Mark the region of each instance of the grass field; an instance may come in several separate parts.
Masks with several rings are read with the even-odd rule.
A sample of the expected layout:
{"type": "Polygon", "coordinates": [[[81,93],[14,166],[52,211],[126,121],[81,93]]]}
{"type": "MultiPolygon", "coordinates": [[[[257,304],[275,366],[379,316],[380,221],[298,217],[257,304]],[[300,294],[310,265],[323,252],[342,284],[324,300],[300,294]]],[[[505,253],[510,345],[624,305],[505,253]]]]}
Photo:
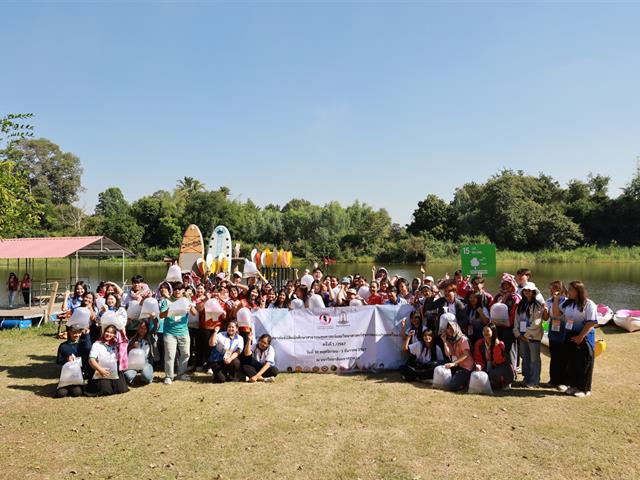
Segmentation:
{"type": "MultiPolygon", "coordinates": [[[[147,387],[133,388],[125,395],[102,398],[53,399],[60,368],[54,364],[58,340],[53,338],[51,329],[0,332],[0,443],[3,447],[0,478],[14,479],[107,478],[299,479],[564,478],[640,478],[640,334],[623,333],[613,326],[598,334],[607,340],[607,350],[596,362],[593,396],[581,400],[546,390],[514,390],[491,397],[446,393],[418,384],[402,383],[397,373],[363,375],[281,374],[274,384],[211,384],[205,374],[197,374],[192,381],[165,386],[157,381],[147,387]]],[[[548,359],[543,357],[543,381],[547,380],[548,359]]]]}

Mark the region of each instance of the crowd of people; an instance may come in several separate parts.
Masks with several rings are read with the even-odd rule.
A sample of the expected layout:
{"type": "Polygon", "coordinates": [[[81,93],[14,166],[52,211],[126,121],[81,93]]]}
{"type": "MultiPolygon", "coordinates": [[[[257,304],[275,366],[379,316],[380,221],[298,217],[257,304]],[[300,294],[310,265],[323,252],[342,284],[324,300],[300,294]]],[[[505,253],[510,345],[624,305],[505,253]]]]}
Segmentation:
{"type": "Polygon", "coordinates": [[[242,321],[242,312],[265,308],[312,308],[369,305],[413,305],[413,311],[401,324],[402,347],[409,359],[400,372],[407,381],[431,381],[438,367],[450,370],[451,378],[448,388],[453,391],[465,391],[473,371],[486,371],[493,390],[512,388],[520,372],[522,388],[554,388],[577,397],[590,396],[594,361],[596,304],[588,298],[584,283],[575,280],[566,287],[561,281],[551,282],[547,300],[535,284],[528,269],[520,269],[514,276],[505,272],[495,296],[486,291],[484,277],[464,278],[460,271],[437,281],[422,269],[422,276],[409,281],[399,276],[391,277],[386,269],[373,267],[371,281],[358,274],[341,278],[324,274],[320,268],[288,282],[277,292],[273,284],[259,274],[244,281],[241,273],[221,274],[203,279],[191,273],[183,273],[181,281],[161,283],[154,292],[139,275],[132,277],[130,290],[126,293],[114,282],[101,282],[95,292],[89,292],[83,282],[78,282],[65,301],[62,319],[69,319],[76,308],[84,307],[90,316],[90,325],[79,327],[66,320],[65,342],[59,346],[57,360],[60,365],[81,360],[83,384],[62,386],[56,396],[99,396],[126,392],[131,384],[151,384],[156,370],[164,371],[164,383],[170,385],[176,380],[189,380],[192,371],[208,372],[213,382],[242,381],[253,383],[274,381],[278,374],[275,349],[268,334],[256,338],[250,325],[242,321]],[[550,365],[548,383],[541,384],[541,345],[544,322],[548,322],[550,365]],[[147,299],[156,299],[158,312],[142,318],[139,314],[147,299]],[[103,322],[108,311],[122,320],[117,324],[103,322]],[[180,302],[187,306],[176,315],[174,307],[180,302]],[[212,300],[218,313],[210,316],[212,300]]]}

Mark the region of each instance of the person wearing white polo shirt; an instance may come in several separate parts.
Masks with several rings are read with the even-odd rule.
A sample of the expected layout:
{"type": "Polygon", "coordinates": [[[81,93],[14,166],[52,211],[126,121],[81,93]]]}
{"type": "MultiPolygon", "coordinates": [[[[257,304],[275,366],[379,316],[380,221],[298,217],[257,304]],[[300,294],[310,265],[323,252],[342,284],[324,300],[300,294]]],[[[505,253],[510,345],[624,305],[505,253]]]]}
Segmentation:
{"type": "Polygon", "coordinates": [[[209,344],[213,348],[209,359],[209,363],[213,373],[213,381],[216,383],[223,383],[226,381],[238,381],[241,370],[241,363],[239,357],[243,352],[245,343],[243,338],[238,333],[238,329],[236,321],[230,321],[227,325],[226,332],[219,333],[220,327],[216,325],[213,335],[210,337],[209,344]]]}

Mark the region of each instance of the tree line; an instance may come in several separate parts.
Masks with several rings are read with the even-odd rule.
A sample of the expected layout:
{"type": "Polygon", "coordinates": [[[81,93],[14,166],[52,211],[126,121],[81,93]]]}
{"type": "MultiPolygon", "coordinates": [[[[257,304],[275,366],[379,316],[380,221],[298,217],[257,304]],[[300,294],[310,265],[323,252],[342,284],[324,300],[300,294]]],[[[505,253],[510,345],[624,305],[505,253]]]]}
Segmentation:
{"type": "Polygon", "coordinates": [[[640,243],[640,226],[634,219],[640,218],[640,169],[616,198],[609,197],[609,177],[591,174],[584,180],[573,179],[564,187],[547,174],[527,175],[523,171],[501,170],[482,183],[467,183],[456,189],[451,202],[429,193],[414,209],[411,223],[405,226],[393,223],[387,211],[357,201],[346,207],[335,201],[319,206],[302,199],[292,199],[282,206],[271,204],[261,207],[250,200],[240,201],[231,198],[229,188],[224,186],[209,190],[202,182],[190,177],[180,179],[172,191],[161,190],[129,202],[118,187],[111,187],[100,193],[95,211],[88,213],[74,205],[83,189],[81,182],[82,168],[78,157],[45,138],[34,138],[28,122],[30,116],[13,115],[0,118],[0,236],[6,238],[23,236],[106,235],[143,258],[156,259],[176,254],[185,228],[192,223],[199,225],[206,239],[216,224],[226,224],[245,255],[253,247],[276,247],[292,250],[297,258],[319,259],[326,256],[343,260],[373,258],[379,261],[423,261],[426,256],[453,253],[460,242],[495,243],[499,248],[518,251],[567,250],[583,245],[636,245],[640,243]]]}

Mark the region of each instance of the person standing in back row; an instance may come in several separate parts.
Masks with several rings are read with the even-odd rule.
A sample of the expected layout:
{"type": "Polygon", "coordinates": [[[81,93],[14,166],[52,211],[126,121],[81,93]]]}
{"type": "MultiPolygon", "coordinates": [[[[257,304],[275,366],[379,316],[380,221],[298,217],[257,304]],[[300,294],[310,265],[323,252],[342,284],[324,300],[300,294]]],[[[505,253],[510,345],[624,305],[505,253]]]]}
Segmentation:
{"type": "Polygon", "coordinates": [[[15,273],[11,272],[8,279],[6,283],[7,287],[9,308],[12,308],[15,298],[18,289],[19,283],[18,279],[15,273]]]}
{"type": "Polygon", "coordinates": [[[573,395],[577,397],[585,397],[591,395],[592,379],[594,364],[594,357],[595,335],[594,328],[597,324],[597,305],[587,297],[587,291],[583,282],[579,281],[574,281],[569,284],[567,295],[567,300],[560,305],[559,300],[560,293],[555,291],[552,310],[554,316],[564,315],[566,353],[567,359],[567,378],[569,388],[565,391],[569,395],[573,395]]]}

